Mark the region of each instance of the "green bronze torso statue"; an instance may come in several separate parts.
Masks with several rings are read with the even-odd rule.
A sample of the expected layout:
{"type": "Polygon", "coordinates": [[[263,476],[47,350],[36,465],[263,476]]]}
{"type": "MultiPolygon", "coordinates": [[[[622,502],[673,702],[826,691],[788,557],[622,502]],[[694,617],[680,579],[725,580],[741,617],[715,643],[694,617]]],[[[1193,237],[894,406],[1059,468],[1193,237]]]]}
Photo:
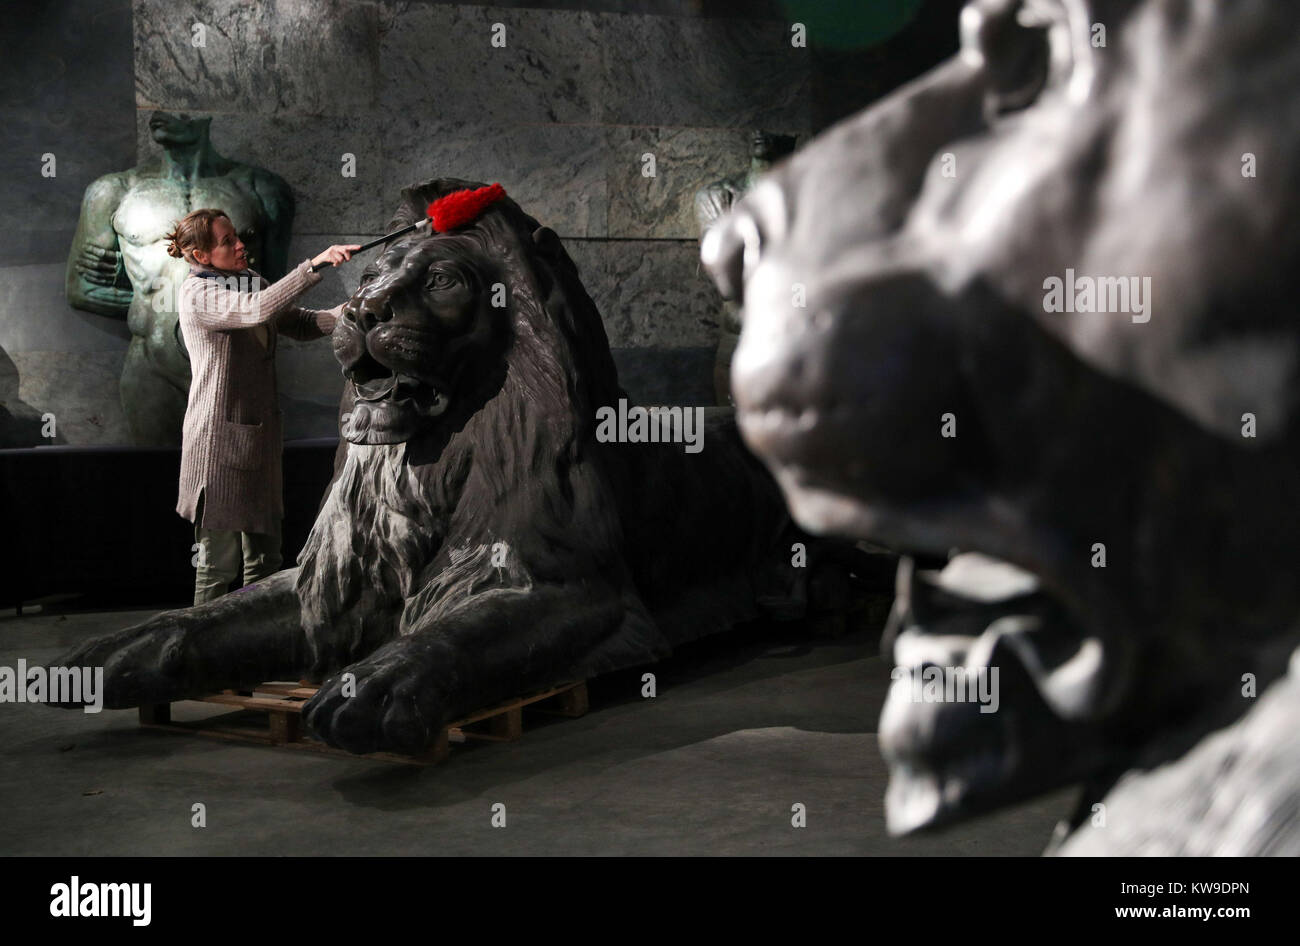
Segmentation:
{"type": "Polygon", "coordinates": [[[249,265],[273,281],[283,274],[293,211],[292,192],[281,178],[263,169],[226,159],[212,150],[207,139],[208,118],[194,121],[155,113],[150,126],[165,152],[159,160],[101,177],[87,188],[68,266],[67,291],[70,304],[81,309],[115,317],[125,317],[132,336],[121,377],[121,402],[134,443],[145,445],[178,445],[186,406],[190,372],[178,325],[176,306],[179,286],[188,274],[188,262],[168,255],[166,236],[183,216],[196,209],[211,207],[223,209],[248,248],[249,265]]]}

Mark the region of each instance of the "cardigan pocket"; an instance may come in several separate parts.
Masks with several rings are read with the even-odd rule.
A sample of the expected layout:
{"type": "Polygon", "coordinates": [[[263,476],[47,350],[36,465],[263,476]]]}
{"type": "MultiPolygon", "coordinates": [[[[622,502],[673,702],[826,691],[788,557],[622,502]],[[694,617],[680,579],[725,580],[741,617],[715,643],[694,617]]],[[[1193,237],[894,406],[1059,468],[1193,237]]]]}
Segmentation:
{"type": "Polygon", "coordinates": [[[221,438],[217,445],[219,459],[222,465],[241,470],[259,470],[263,464],[263,424],[243,424],[224,420],[221,425],[221,438]]]}

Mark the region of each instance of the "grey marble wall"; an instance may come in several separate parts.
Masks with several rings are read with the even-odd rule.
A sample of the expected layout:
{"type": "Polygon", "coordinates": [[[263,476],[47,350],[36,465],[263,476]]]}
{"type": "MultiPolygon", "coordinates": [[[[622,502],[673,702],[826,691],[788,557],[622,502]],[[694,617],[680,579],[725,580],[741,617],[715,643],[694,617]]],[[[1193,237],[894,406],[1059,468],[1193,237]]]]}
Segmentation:
{"type": "MultiPolygon", "coordinates": [[[[21,133],[4,141],[0,171],[27,175],[0,208],[0,221],[23,235],[0,251],[0,345],[18,372],[17,396],[26,408],[59,414],[61,443],[124,442],[126,432],[114,391],[127,336],[123,325],[70,309],[63,298],[63,268],[82,192],[93,178],[158,156],[145,124],[154,109],[212,116],[212,143],[223,155],[273,170],[293,184],[298,204],[290,259],[302,259],[336,242],[358,242],[381,233],[402,187],[438,175],[500,182],[528,212],[560,233],[601,310],[628,392],[648,402],[708,403],[719,299],[699,271],[691,196],[699,186],[747,166],[747,129],[760,127],[806,137],[816,129],[817,102],[834,93],[818,75],[817,50],[794,47],[778,0],[508,0],[492,7],[421,0],[265,0],[43,0],[16,0],[31,28],[8,53],[38,64],[4,107],[8,127],[21,133]],[[60,179],[44,182],[29,173],[50,140],[61,152],[60,179]],[[355,157],[355,176],[342,176],[345,154],[355,157]],[[194,46],[195,24],[205,27],[204,46],[194,46]],[[644,175],[647,155],[654,156],[654,176],[644,175]]],[[[280,368],[288,438],[332,434],[341,379],[327,345],[285,341],[280,368]]],[[[329,273],[303,302],[324,309],[346,298],[365,259],[329,273]]]]}

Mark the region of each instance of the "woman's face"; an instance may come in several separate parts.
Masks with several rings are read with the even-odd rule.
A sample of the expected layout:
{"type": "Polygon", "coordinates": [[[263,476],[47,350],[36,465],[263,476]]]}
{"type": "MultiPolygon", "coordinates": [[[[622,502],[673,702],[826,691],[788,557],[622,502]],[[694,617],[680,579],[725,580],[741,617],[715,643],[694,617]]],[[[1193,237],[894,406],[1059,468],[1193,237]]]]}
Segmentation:
{"type": "Polygon", "coordinates": [[[229,219],[221,217],[213,220],[213,233],[215,244],[210,252],[196,250],[193,255],[196,261],[216,269],[228,271],[240,271],[247,267],[247,252],[244,244],[238,237],[229,219]]]}

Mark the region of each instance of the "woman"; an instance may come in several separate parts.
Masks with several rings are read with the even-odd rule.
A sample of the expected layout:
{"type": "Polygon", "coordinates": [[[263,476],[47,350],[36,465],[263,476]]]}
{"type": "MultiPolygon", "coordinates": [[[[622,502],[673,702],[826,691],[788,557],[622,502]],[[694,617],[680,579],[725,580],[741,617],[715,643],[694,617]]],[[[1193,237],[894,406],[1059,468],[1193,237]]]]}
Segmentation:
{"type": "Polygon", "coordinates": [[[347,261],[359,245],[335,245],[295,269],[272,286],[247,266],[246,249],[225,212],[209,207],[186,214],[169,236],[168,254],[191,263],[190,275],[181,285],[178,302],[179,323],[191,361],[192,376],[183,428],[178,514],[194,523],[197,548],[194,605],[220,597],[238,574],[242,559],[244,584],[250,584],[280,569],[281,521],[283,514],[281,470],[282,423],[279,407],[274,363],[277,332],[305,341],[330,336],[342,308],[314,310],[294,306],[294,300],[323,277],[310,271],[313,265],[347,261]]]}

